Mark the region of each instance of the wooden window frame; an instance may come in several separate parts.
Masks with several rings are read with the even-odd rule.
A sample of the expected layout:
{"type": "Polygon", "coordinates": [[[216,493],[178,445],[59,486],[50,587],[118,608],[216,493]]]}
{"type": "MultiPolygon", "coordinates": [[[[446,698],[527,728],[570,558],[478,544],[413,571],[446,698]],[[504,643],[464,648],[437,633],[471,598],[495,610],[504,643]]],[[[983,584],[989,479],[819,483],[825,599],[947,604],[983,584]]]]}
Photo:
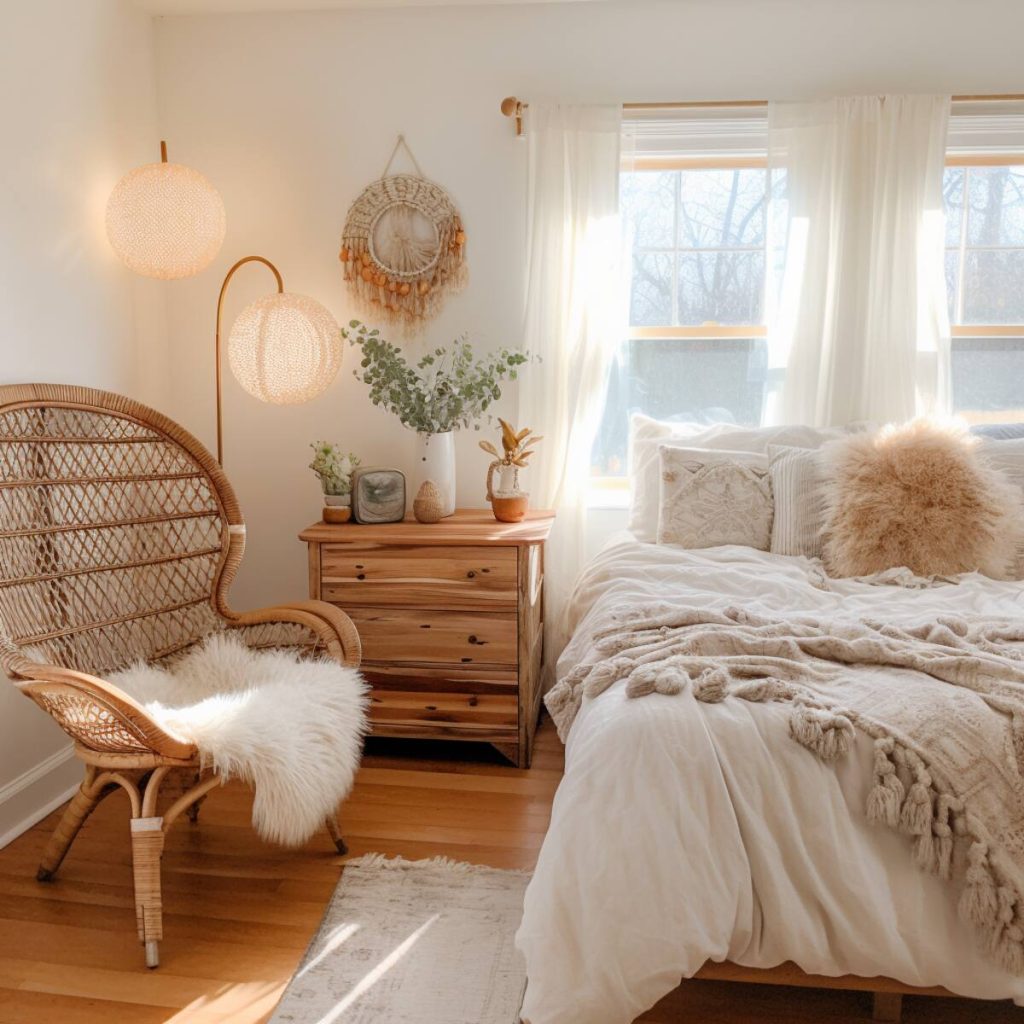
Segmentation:
{"type": "MultiPolygon", "coordinates": [[[[947,155],[945,167],[982,167],[1019,166],[1024,165],[1024,153],[979,153],[977,154],[959,154],[947,155]]],[[[1024,323],[1014,324],[950,325],[951,338],[1002,337],[1024,337],[1024,323]]],[[[957,248],[960,258],[960,269],[961,281],[958,285],[958,300],[962,302],[962,278],[967,247],[962,240],[957,248]]],[[[968,212],[966,207],[963,212],[962,231],[966,232],[967,228],[968,212]]],[[[944,252],[952,247],[944,246],[944,252]]]]}
{"type": "MultiPolygon", "coordinates": [[[[706,156],[684,157],[642,156],[623,160],[623,171],[714,169],[767,169],[768,163],[766,156],[738,155],[719,157],[706,156]]],[[[765,337],[767,333],[766,325],[724,325],[708,323],[703,325],[671,326],[629,326],[627,340],[681,339],[692,338],[712,340],[722,338],[746,338],[765,337]]],[[[1002,153],[979,153],[975,154],[951,154],[946,156],[945,167],[971,167],[1024,165],[1024,154],[1002,153]]],[[[951,337],[1024,337],[1024,323],[1004,325],[950,325],[951,337]]]]}

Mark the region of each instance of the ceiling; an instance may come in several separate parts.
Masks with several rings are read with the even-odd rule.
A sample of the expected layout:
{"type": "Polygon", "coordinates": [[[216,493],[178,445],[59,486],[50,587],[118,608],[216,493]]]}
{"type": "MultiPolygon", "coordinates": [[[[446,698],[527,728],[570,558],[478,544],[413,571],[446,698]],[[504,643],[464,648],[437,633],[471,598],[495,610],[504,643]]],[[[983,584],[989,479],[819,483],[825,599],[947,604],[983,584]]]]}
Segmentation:
{"type": "Polygon", "coordinates": [[[562,2],[608,2],[608,0],[131,0],[136,7],[156,15],[207,14],[225,13],[311,11],[319,10],[446,6],[477,6],[516,5],[562,2]]]}

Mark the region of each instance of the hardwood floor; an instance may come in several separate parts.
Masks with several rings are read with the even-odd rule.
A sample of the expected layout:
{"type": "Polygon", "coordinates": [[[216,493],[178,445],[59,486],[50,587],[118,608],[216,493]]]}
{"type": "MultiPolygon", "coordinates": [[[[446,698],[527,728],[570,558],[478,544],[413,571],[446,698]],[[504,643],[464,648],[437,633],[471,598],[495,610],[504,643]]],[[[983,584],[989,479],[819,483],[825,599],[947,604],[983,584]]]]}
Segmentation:
{"type": "MultiPolygon", "coordinates": [[[[229,785],[210,794],[196,827],[183,820],[170,834],[164,860],[165,939],[161,945],[162,968],[147,972],[135,934],[126,808],[120,795],[110,796],[89,820],[54,883],[35,882],[37,860],[58,817],[55,813],[0,852],[0,1024],[256,1024],[267,1019],[297,963],[337,882],[341,863],[324,831],[300,851],[287,851],[262,844],[249,827],[250,797],[245,787],[229,785]]],[[[351,857],[374,851],[416,859],[438,855],[500,867],[532,868],[547,826],[553,796],[562,772],[562,750],[547,719],[538,732],[532,769],[516,770],[489,746],[373,741],[351,796],[342,809],[342,822],[351,857]]],[[[646,1024],[830,1021],[839,1024],[870,1019],[870,997],[864,994],[690,980],[640,1019],[646,1024]]],[[[1024,1022],[1024,1012],[1002,1005],[908,996],[903,1017],[908,1022],[1024,1022]]]]}

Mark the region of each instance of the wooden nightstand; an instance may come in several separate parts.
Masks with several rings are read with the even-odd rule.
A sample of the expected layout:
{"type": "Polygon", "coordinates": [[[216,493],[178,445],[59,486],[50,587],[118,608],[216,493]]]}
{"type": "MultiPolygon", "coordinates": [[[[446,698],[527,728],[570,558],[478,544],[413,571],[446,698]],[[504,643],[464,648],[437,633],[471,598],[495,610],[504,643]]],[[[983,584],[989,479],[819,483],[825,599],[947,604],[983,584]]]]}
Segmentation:
{"type": "Polygon", "coordinates": [[[386,525],[313,525],[299,535],[308,544],[310,596],[339,605],[353,620],[363,641],[363,672],[373,688],[371,718],[374,735],[488,741],[519,767],[528,767],[539,709],[542,638],[543,548],[554,514],[537,510],[517,525],[497,522],[489,510],[458,510],[453,516],[428,526],[411,520],[386,525]]]}

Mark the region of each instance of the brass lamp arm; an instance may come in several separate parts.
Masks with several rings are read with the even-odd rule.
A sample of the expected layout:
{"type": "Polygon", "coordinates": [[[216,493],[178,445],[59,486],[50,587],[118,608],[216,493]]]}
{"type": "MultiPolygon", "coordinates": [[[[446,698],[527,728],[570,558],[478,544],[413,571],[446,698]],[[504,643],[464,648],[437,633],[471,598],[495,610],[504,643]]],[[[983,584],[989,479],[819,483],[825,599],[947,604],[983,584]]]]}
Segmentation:
{"type": "Polygon", "coordinates": [[[284,292],[282,276],[274,264],[262,256],[252,255],[238,260],[228,271],[223,281],[218,298],[216,316],[215,356],[216,397],[217,461],[223,466],[222,413],[222,394],[221,319],[224,297],[230,281],[237,270],[247,263],[252,262],[262,263],[271,270],[276,280],[278,295],[284,292]]]}

